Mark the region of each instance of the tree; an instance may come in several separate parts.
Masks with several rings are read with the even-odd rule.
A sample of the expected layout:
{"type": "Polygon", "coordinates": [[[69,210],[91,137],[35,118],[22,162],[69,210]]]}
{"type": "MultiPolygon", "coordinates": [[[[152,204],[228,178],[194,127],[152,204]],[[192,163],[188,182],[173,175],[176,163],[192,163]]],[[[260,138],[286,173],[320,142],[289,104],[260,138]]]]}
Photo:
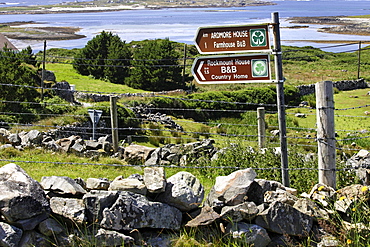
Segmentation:
{"type": "Polygon", "coordinates": [[[136,49],[133,56],[132,67],[129,78],[127,80],[127,85],[136,88],[153,91],[170,90],[182,88],[185,88],[185,84],[182,80],[182,68],[178,65],[179,54],[176,52],[174,44],[168,39],[159,39],[155,40],[148,40],[140,47],[136,49]]]}
{"type": "Polygon", "coordinates": [[[118,35],[114,35],[110,32],[103,31],[102,33],[94,37],[92,40],[88,41],[87,45],[77,53],[73,66],[77,71],[79,73],[83,75],[91,75],[98,79],[106,79],[113,83],[124,83],[124,78],[128,76],[130,63],[131,53],[126,43],[120,39],[118,35]]]}
{"type": "MultiPolygon", "coordinates": [[[[36,104],[28,103],[29,102],[37,102],[40,95],[36,88],[40,86],[41,80],[37,73],[37,69],[32,66],[36,64],[31,48],[28,47],[27,49],[17,52],[7,49],[6,48],[0,51],[0,75],[1,81],[0,88],[1,92],[0,99],[0,112],[15,113],[35,113],[36,108],[40,106],[36,104]]],[[[21,114],[16,117],[11,117],[11,115],[5,114],[0,117],[3,120],[12,119],[19,122],[30,121],[36,115],[28,114],[21,114]]]]}

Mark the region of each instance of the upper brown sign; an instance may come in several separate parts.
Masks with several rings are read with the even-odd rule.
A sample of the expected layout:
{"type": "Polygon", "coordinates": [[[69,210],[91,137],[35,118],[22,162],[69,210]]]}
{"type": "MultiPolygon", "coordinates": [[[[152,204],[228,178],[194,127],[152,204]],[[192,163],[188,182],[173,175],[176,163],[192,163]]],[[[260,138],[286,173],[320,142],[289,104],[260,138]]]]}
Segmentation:
{"type": "Polygon", "coordinates": [[[259,25],[229,26],[213,27],[202,27],[198,29],[195,41],[198,51],[202,54],[229,53],[262,51],[266,52],[270,51],[270,44],[269,39],[268,24],[261,24],[259,25]]]}

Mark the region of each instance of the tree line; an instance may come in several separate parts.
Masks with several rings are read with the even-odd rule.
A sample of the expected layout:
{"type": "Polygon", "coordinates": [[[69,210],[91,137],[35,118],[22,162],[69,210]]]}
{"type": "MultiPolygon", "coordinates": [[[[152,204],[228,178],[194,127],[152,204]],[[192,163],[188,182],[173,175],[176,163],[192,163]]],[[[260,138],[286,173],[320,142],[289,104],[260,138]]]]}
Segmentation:
{"type": "Polygon", "coordinates": [[[112,83],[123,84],[133,88],[151,91],[157,91],[179,89],[185,89],[186,85],[182,76],[182,69],[178,62],[180,55],[177,51],[174,43],[168,39],[147,40],[137,45],[128,44],[117,35],[103,31],[88,42],[86,46],[78,51],[74,60],[73,67],[79,74],[84,75],[92,76],[97,79],[101,79],[106,80],[112,83]]]}

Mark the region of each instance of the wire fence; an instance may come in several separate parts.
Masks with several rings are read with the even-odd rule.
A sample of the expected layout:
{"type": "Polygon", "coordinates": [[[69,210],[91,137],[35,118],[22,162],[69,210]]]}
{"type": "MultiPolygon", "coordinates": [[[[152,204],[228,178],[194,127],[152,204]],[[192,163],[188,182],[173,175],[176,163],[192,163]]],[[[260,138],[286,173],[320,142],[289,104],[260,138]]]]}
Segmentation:
{"type": "MultiPolygon", "coordinates": [[[[126,120],[137,121],[141,124],[137,127],[121,127],[115,128],[120,132],[124,133],[123,136],[133,141],[152,138],[161,140],[161,144],[180,143],[186,143],[205,140],[210,138],[223,145],[238,142],[254,147],[258,146],[258,138],[262,136],[257,134],[257,114],[255,110],[235,109],[187,108],[166,107],[145,105],[145,110],[149,113],[134,117],[127,117],[126,120]],[[157,114],[168,117],[165,112],[177,112],[179,116],[183,112],[201,112],[205,113],[216,112],[222,113],[225,117],[217,120],[199,121],[188,119],[170,117],[169,121],[173,121],[179,126],[191,126],[191,128],[174,129],[166,126],[166,122],[151,116],[157,114]],[[244,123],[242,119],[235,123],[226,117],[234,114],[248,114],[250,120],[254,118],[255,122],[244,123]]],[[[370,126],[369,121],[370,115],[356,115],[352,113],[353,110],[362,109],[370,111],[370,104],[336,109],[336,118],[346,118],[348,122],[357,119],[365,129],[338,129],[337,132],[343,132],[336,139],[338,152],[346,152],[353,153],[363,149],[370,151],[370,126]]],[[[56,130],[67,135],[71,133],[78,135],[93,136],[94,129],[90,121],[87,109],[86,114],[54,113],[42,113],[15,111],[11,112],[0,112],[0,115],[13,116],[37,114],[43,118],[60,118],[68,117],[84,119],[90,124],[82,126],[66,126],[57,124],[23,123],[8,121],[1,121],[0,126],[7,126],[16,131],[28,131],[32,129],[39,129],[43,131],[56,130]]],[[[299,122],[294,109],[307,110],[303,117],[312,118],[316,115],[314,107],[298,105],[285,105],[287,117],[292,118],[294,121],[288,121],[287,131],[288,147],[302,147],[314,153],[317,148],[317,144],[315,123],[313,122],[311,128],[302,127],[292,124],[299,122]]],[[[226,104],[232,106],[240,106],[265,107],[269,109],[277,109],[277,104],[264,104],[252,102],[232,102],[221,100],[207,100],[165,96],[155,93],[141,93],[133,96],[146,97],[149,101],[154,98],[164,98],[195,102],[226,104]]],[[[267,147],[272,148],[279,147],[277,132],[279,128],[277,124],[277,110],[266,111],[269,120],[268,127],[269,132],[264,136],[267,141],[267,147]]],[[[104,113],[100,120],[105,124],[99,124],[95,130],[98,136],[110,135],[112,129],[109,125],[111,117],[109,113],[109,106],[92,105],[86,108],[103,109],[104,113]]],[[[136,164],[116,164],[65,162],[50,162],[26,160],[6,159],[0,159],[3,162],[41,163],[48,164],[92,165],[120,167],[130,167],[139,166],[136,164]]],[[[23,105],[21,104],[36,105],[42,108],[50,106],[62,106],[69,107],[71,104],[60,104],[36,101],[32,102],[0,100],[0,104],[23,105]]],[[[78,58],[54,56],[46,56],[46,62],[68,64],[78,63],[78,58]],[[64,62],[69,59],[74,62],[64,62]]],[[[240,166],[228,165],[219,166],[209,165],[189,165],[185,168],[196,169],[240,169],[240,166]]],[[[0,83],[1,87],[21,87],[42,90],[42,87],[4,83],[0,83]]],[[[102,95],[122,95],[114,92],[84,91],[76,90],[72,93],[90,93],[102,95]]],[[[317,171],[317,167],[289,167],[289,171],[298,171],[302,170],[317,171]]],[[[195,59],[184,57],[177,61],[186,61],[185,65],[157,65],[160,66],[192,66],[188,64],[195,59]]],[[[257,170],[280,170],[282,167],[252,167],[257,170]]],[[[342,167],[334,170],[340,172],[344,172],[357,167],[342,167]]],[[[359,43],[321,47],[326,48],[354,45],[359,43]]],[[[173,165],[156,164],[155,166],[173,168],[173,165]]],[[[344,51],[342,52],[350,52],[370,49],[370,48],[360,48],[360,49],[344,51]]],[[[292,53],[296,51],[293,49],[284,51],[284,53],[292,53]]],[[[71,91],[70,89],[60,89],[55,88],[52,90],[71,91]]],[[[41,55],[36,55],[35,59],[42,60],[41,55]]],[[[96,66],[111,66],[113,65],[97,64],[96,66]]],[[[135,106],[126,105],[126,107],[131,109],[135,106]]],[[[290,57],[286,59],[296,59],[300,57],[290,57]]],[[[344,156],[347,160],[350,156],[344,156]]],[[[11,59],[12,56],[5,56],[11,59]]]]}

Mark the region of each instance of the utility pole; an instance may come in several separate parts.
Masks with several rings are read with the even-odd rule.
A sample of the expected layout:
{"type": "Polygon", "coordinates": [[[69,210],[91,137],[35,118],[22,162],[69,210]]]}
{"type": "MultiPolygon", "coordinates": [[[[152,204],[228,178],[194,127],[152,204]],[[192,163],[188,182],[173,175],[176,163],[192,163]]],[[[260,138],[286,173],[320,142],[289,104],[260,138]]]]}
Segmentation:
{"type": "Polygon", "coordinates": [[[277,102],[279,122],[279,134],[280,138],[281,158],[282,183],[285,186],[289,187],[290,183],[289,181],[288,164],[287,142],[286,133],[286,125],[285,110],[284,87],[284,81],[282,65],[282,53],[280,39],[279,15],[277,11],[272,14],[272,20],[274,39],[274,45],[273,50],[275,66],[275,70],[277,83],[276,87],[277,91],[277,102]]]}

